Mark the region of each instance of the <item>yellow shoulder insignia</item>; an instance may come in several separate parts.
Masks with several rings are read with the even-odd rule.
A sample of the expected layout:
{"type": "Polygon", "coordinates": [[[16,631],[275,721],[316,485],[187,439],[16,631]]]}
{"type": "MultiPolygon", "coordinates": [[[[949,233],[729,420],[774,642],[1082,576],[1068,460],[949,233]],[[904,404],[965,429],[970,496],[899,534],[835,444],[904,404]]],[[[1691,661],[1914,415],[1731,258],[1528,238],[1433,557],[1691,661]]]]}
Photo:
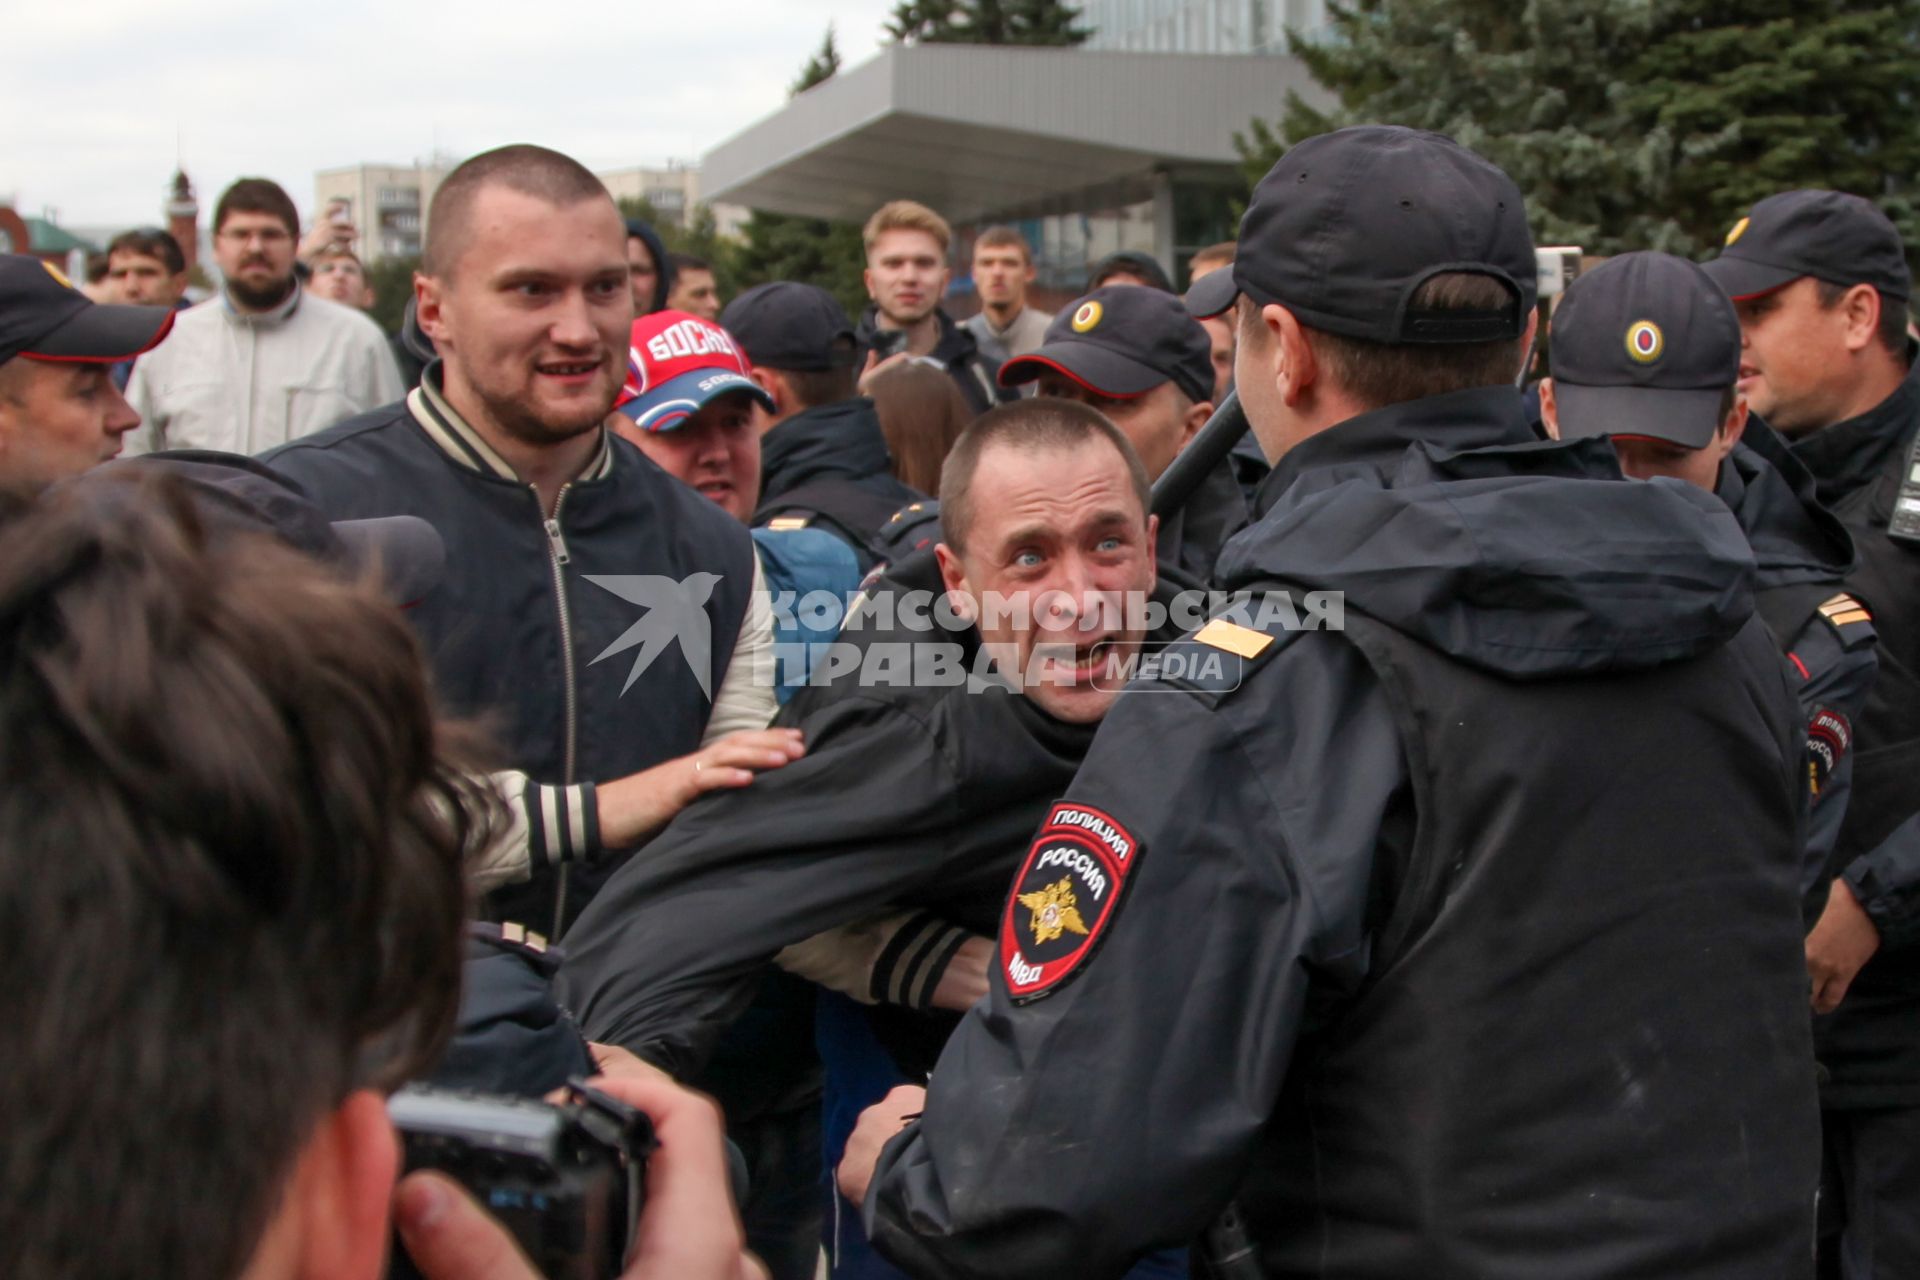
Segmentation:
{"type": "Polygon", "coordinates": [[[1193,635],[1193,641],[1228,652],[1249,660],[1259,655],[1275,641],[1271,635],[1221,618],[1215,618],[1193,635]]]}
{"type": "Polygon", "coordinates": [[[524,925],[513,922],[505,922],[500,927],[500,933],[503,941],[526,948],[537,953],[543,953],[547,948],[547,940],[543,935],[526,929],[524,925]]]}
{"type": "Polygon", "coordinates": [[[1853,623],[1871,621],[1871,612],[1848,593],[1840,592],[1821,604],[1818,610],[1824,618],[1837,628],[1853,623]]]}
{"type": "Polygon", "coordinates": [[[774,531],[793,531],[808,528],[811,517],[790,515],[776,517],[769,521],[767,527],[774,531]]]}

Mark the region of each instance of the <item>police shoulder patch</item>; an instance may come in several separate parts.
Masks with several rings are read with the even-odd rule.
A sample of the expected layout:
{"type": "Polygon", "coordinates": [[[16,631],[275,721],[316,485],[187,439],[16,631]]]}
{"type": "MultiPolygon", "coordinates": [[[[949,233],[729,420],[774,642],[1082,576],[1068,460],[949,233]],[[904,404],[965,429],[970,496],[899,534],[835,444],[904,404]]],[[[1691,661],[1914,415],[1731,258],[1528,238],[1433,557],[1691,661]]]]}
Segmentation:
{"type": "Polygon", "coordinates": [[[1832,774],[1844,757],[1851,744],[1851,725],[1844,715],[1830,708],[1818,707],[1809,720],[1806,745],[1809,788],[1812,799],[1817,804],[1826,792],[1832,774]]]}
{"type": "Polygon", "coordinates": [[[1873,641],[1876,637],[1871,612],[1850,593],[1842,592],[1836,594],[1821,604],[1818,610],[1821,616],[1837,633],[1844,647],[1851,649],[1873,641]]]}
{"type": "Polygon", "coordinates": [[[1063,801],[1054,804],[1022,865],[1007,902],[1000,934],[998,956],[1011,998],[1020,1005],[1036,1000],[1059,988],[1088,960],[1113,920],[1123,889],[1142,852],[1139,844],[1124,827],[1104,811],[1086,804],[1063,801]]]}

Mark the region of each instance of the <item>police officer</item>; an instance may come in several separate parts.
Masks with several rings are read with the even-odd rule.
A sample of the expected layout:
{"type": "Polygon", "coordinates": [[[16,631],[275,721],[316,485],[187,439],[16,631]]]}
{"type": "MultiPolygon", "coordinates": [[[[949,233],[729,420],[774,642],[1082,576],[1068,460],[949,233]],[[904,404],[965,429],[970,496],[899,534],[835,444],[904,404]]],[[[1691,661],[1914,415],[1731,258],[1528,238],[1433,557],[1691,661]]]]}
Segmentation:
{"type": "Polygon", "coordinates": [[[175,313],[169,308],[95,304],[52,267],[26,254],[0,254],[0,486],[32,491],[88,469],[120,453],[122,438],[141,421],[109,377],[113,365],[152,348],[169,334],[175,313]]]}
{"type": "Polygon", "coordinates": [[[1222,585],[1294,592],[1250,599],[1245,623],[1216,618],[1173,652],[1231,659],[1210,674],[1140,680],[1121,696],[1013,881],[991,990],[950,1039],[924,1099],[899,1089],[863,1119],[840,1173],[880,1249],[913,1272],[938,1276],[1113,1276],[1141,1249],[1198,1235],[1237,1199],[1236,1228],[1269,1276],[1741,1277],[1791,1275],[1810,1253],[1817,1137],[1796,875],[1797,716],[1772,642],[1752,612],[1752,558],[1732,514],[1694,487],[1624,482],[1606,444],[1535,445],[1513,384],[1531,335],[1535,269],[1521,194],[1500,170],[1445,138],[1398,128],[1358,127],[1311,139],[1286,153],[1254,191],[1232,274],[1209,277],[1188,299],[1200,314],[1238,307],[1237,389],[1274,468],[1271,509],[1222,556],[1222,585]],[[1344,591],[1344,631],[1288,629],[1300,590],[1344,591]]]}
{"type": "Polygon", "coordinates": [[[1829,1074],[1821,1089],[1827,1166],[1822,1199],[1822,1269],[1852,1278],[1920,1275],[1920,952],[1912,947],[1920,928],[1920,624],[1920,398],[1906,326],[1911,281],[1900,237],[1886,216],[1859,196],[1807,189],[1767,197],[1733,226],[1721,255],[1704,268],[1733,299],[1743,333],[1741,386],[1756,411],[1789,440],[1793,455],[1813,474],[1818,494],[1853,535],[1859,561],[1844,583],[1849,595],[1871,610],[1878,637],[1879,674],[1855,729],[1853,790],[1835,848],[1833,882],[1825,913],[1808,940],[1808,964],[1815,977],[1818,1051],[1829,1074]]]}
{"type": "Polygon", "coordinates": [[[1737,516],[1757,557],[1756,605],[1784,654],[1806,723],[1810,820],[1804,871],[1811,925],[1825,903],[1831,853],[1845,812],[1853,764],[1852,734],[1874,677],[1874,630],[1868,611],[1840,587],[1855,558],[1849,534],[1814,496],[1812,478],[1736,392],[1741,342],[1733,305],[1699,266],[1671,255],[1640,251],[1609,260],[1571,285],[1555,314],[1551,378],[1540,383],[1545,424],[1559,439],[1610,438],[1624,472],[1632,478],[1672,477],[1716,493],[1737,516]]]}
{"type": "MultiPolygon", "coordinates": [[[[1005,364],[998,375],[1003,387],[1037,382],[1041,394],[1083,401],[1101,411],[1126,434],[1155,482],[1212,414],[1214,379],[1209,336],[1172,293],[1133,285],[1111,285],[1097,289],[1064,308],[1047,327],[1042,346],[1005,364]]],[[[1225,461],[1206,476],[1185,505],[1162,521],[1157,548],[1163,570],[1170,566],[1201,584],[1208,580],[1223,543],[1247,523],[1246,503],[1225,461]]]]}

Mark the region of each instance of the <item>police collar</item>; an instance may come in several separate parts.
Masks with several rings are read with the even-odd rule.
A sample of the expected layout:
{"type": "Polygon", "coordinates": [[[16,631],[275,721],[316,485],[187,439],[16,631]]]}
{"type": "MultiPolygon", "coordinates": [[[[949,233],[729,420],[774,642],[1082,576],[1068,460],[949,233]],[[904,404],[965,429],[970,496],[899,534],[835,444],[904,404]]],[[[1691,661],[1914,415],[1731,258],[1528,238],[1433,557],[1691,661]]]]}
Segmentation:
{"type": "MultiPolygon", "coordinates": [[[[1873,479],[1920,416],[1920,360],[1914,360],[1901,384],[1881,403],[1857,416],[1820,429],[1791,442],[1791,453],[1815,476],[1819,500],[1830,507],[1873,479]]],[[[1915,353],[1910,343],[1909,357],[1915,353]]]]}
{"type": "Polygon", "coordinates": [[[1365,468],[1386,474],[1412,445],[1426,443],[1450,451],[1532,443],[1538,440],[1528,421],[1522,398],[1517,388],[1494,386],[1469,389],[1392,405],[1360,415],[1321,432],[1295,446],[1276,463],[1255,494],[1256,515],[1264,515],[1303,474],[1336,469],[1365,468]]]}

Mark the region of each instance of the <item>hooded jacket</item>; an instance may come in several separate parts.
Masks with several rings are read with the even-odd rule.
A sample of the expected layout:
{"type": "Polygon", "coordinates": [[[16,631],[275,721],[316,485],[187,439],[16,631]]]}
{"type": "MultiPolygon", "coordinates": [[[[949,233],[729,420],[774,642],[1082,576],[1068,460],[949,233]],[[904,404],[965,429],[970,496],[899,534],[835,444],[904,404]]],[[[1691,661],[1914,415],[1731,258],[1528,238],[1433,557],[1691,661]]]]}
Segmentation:
{"type": "Polygon", "coordinates": [[[864,569],[873,563],[875,539],[880,529],[896,511],[926,496],[900,482],[892,473],[892,463],[871,398],[859,397],[807,409],[780,422],[762,437],[762,489],[752,523],[760,527],[783,514],[805,520],[834,534],[853,547],[864,569]]]}
{"type": "MultiPolygon", "coordinates": [[[[1001,388],[998,383],[998,367],[980,351],[973,334],[953,320],[942,308],[935,311],[941,334],[927,358],[939,363],[952,377],[974,413],[982,413],[996,404],[1017,397],[1017,390],[1001,388]]],[[[877,306],[870,304],[862,313],[855,334],[863,358],[874,349],[879,332],[877,306]]]]}
{"type": "Polygon", "coordinates": [[[656,230],[644,220],[629,218],[625,223],[628,237],[640,239],[647,247],[655,263],[656,273],[654,291],[649,304],[641,314],[650,314],[664,309],[675,282],[675,272],[666,246],[656,230]]]}
{"type": "Polygon", "coordinates": [[[1805,1270],[1818,1151],[1797,886],[1797,719],[1772,640],[1752,617],[1752,556],[1731,514],[1707,493],[1669,481],[1624,484],[1605,441],[1532,444],[1516,392],[1492,388],[1367,413],[1299,445],[1274,470],[1265,518],[1227,545],[1218,579],[1263,593],[1178,645],[1121,697],[1013,882],[989,996],[966,1015],[934,1070],[924,1115],[884,1148],[865,1205],[877,1249],[917,1276],[1118,1276],[1143,1251],[1192,1239],[1235,1200],[1265,1276],[1749,1277],[1805,1270]],[[1341,590],[1345,631],[1288,629],[1304,603],[1341,590]]]}
{"type": "Polygon", "coordinates": [[[1888,528],[1920,427],[1920,362],[1888,398],[1867,412],[1793,441],[1792,453],[1814,476],[1819,497],[1851,532],[1860,559],[1846,579],[1846,590],[1870,609],[1878,639],[1878,673],[1855,731],[1852,791],[1835,848],[1835,864],[1880,933],[1881,947],[1860,971],[1839,1009],[1816,1023],[1821,1062],[1831,1074],[1823,1089],[1823,1103],[1835,1108],[1920,1107],[1920,946],[1920,749],[1920,543],[1896,538],[1888,528]]]}

